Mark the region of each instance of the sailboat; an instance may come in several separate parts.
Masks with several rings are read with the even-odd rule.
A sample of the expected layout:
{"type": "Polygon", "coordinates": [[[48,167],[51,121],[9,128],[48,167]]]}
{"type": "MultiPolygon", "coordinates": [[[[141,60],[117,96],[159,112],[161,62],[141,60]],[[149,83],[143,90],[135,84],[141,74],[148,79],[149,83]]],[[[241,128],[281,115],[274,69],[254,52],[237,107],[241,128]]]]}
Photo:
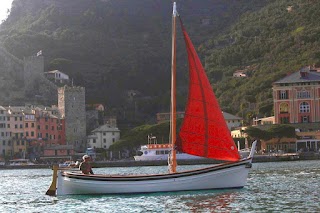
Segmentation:
{"type": "Polygon", "coordinates": [[[46,194],[51,195],[92,194],[113,194],[136,193],[166,192],[196,190],[240,188],[245,186],[257,143],[253,142],[249,156],[245,158],[241,159],[236,146],[231,136],[218,103],[200,60],[176,10],[176,2],[173,3],[172,27],[172,68],[171,91],[171,112],[170,139],[172,146],[170,157],[168,160],[169,168],[169,172],[164,174],[144,175],[87,175],[72,171],[59,170],[54,166],[52,183],[46,194]],[[189,94],[183,122],[178,135],[176,135],[176,26],[178,17],[179,19],[186,45],[189,65],[189,94]],[[193,170],[177,172],[176,154],[176,150],[193,155],[225,161],[225,163],[213,165],[205,168],[193,170]]]}

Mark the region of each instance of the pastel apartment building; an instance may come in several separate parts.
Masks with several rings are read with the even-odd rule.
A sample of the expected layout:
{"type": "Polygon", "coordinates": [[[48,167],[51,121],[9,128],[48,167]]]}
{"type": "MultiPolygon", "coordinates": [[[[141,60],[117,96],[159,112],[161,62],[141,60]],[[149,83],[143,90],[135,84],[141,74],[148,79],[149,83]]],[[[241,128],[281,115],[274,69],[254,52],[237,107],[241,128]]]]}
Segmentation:
{"type": "Polygon", "coordinates": [[[7,118],[8,118],[6,109],[4,107],[0,106],[0,156],[4,156],[3,157],[11,153],[12,148],[11,139],[10,141],[11,133],[8,129],[7,118]]]}
{"type": "Polygon", "coordinates": [[[7,128],[8,130],[11,134],[11,139],[10,139],[12,147],[12,151],[14,155],[18,153],[19,153],[20,156],[15,156],[17,157],[22,157],[25,155],[26,151],[27,145],[26,141],[24,137],[24,120],[23,111],[24,107],[20,106],[9,106],[7,110],[7,128]]]}
{"type": "Polygon", "coordinates": [[[279,124],[302,123],[309,123],[320,122],[320,74],[319,70],[308,67],[300,69],[299,71],[285,77],[278,81],[274,82],[273,87],[274,107],[275,123],[279,124]]]}
{"type": "Polygon", "coordinates": [[[28,157],[27,155],[37,151],[38,155],[43,154],[43,147],[54,145],[66,145],[65,134],[65,120],[59,114],[58,109],[36,107],[16,106],[12,106],[6,107],[0,106],[0,153],[1,157],[10,156],[13,158],[23,158],[28,157]]]}
{"type": "Polygon", "coordinates": [[[318,151],[320,148],[320,133],[319,135],[320,127],[320,70],[314,67],[305,67],[273,83],[274,116],[274,120],[273,123],[278,124],[288,124],[297,127],[296,132],[297,138],[283,139],[278,143],[274,140],[267,141],[261,145],[268,151],[271,150],[298,151],[318,151]],[[298,127],[303,127],[303,129],[299,129],[298,127]]]}

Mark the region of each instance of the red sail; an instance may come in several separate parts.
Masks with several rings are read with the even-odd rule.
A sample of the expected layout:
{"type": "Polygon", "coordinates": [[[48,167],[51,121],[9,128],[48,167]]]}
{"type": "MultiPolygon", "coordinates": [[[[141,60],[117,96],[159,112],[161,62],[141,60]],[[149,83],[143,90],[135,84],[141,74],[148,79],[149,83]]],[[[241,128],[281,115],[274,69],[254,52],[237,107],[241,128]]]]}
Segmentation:
{"type": "Polygon", "coordinates": [[[240,159],[239,154],[226,123],[218,103],[200,60],[188,35],[181,22],[181,25],[187,49],[189,65],[189,95],[184,118],[176,144],[179,151],[190,154],[219,160],[236,161],[240,159]]]}

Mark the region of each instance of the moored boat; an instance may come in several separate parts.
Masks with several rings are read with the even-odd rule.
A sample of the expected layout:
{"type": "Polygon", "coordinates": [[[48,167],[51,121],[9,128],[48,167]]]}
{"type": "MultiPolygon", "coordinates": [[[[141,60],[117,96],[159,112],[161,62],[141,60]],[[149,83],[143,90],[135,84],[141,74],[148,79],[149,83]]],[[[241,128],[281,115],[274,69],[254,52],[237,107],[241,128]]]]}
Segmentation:
{"type": "Polygon", "coordinates": [[[163,192],[191,190],[240,188],[245,186],[257,142],[253,142],[249,156],[245,158],[241,159],[237,148],[231,136],[218,103],[200,60],[176,10],[176,5],[174,2],[172,20],[172,57],[171,96],[170,143],[170,155],[168,160],[169,172],[165,174],[149,175],[89,175],[68,171],[59,171],[56,165],[54,168],[52,184],[46,194],[51,195],[86,194],[111,194],[163,192]],[[177,18],[179,18],[187,50],[189,66],[189,95],[186,107],[184,119],[178,135],[176,129],[176,26],[177,18]],[[215,165],[205,168],[187,171],[177,172],[177,151],[201,157],[226,161],[225,163],[215,165]]]}
{"type": "Polygon", "coordinates": [[[75,162],[75,161],[70,160],[68,161],[63,162],[65,163],[60,163],[59,166],[59,168],[75,168],[73,167],[79,166],[79,162],[75,162]]]}
{"type": "MultiPolygon", "coordinates": [[[[140,146],[139,155],[134,156],[134,160],[137,161],[155,161],[168,160],[169,153],[170,153],[172,149],[171,144],[168,143],[164,144],[159,144],[158,145],[156,136],[148,135],[148,144],[140,146]]],[[[190,160],[205,159],[202,157],[197,156],[193,155],[190,155],[185,153],[177,152],[176,156],[177,160],[190,160]]]]}
{"type": "Polygon", "coordinates": [[[9,166],[30,166],[37,165],[33,163],[28,159],[14,159],[9,161],[9,166]]]}

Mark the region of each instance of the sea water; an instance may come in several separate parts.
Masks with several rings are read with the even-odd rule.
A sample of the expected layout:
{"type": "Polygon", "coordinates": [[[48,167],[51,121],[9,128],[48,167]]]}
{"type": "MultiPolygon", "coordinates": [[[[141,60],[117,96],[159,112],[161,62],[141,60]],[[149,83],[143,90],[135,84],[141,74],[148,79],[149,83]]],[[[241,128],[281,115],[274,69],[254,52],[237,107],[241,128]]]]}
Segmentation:
{"type": "MultiPolygon", "coordinates": [[[[0,212],[90,212],[186,212],[320,212],[320,161],[292,161],[290,162],[254,163],[249,175],[247,184],[243,189],[229,190],[215,190],[161,193],[122,195],[107,195],[91,196],[85,195],[54,197],[46,196],[45,193],[50,185],[52,177],[52,170],[48,169],[29,169],[1,170],[0,181],[0,212]]],[[[168,171],[166,166],[155,166],[154,167],[100,168],[94,169],[96,174],[115,174],[160,173],[168,171]]],[[[196,166],[179,166],[180,170],[203,167],[205,165],[198,165],[196,166]]]]}

